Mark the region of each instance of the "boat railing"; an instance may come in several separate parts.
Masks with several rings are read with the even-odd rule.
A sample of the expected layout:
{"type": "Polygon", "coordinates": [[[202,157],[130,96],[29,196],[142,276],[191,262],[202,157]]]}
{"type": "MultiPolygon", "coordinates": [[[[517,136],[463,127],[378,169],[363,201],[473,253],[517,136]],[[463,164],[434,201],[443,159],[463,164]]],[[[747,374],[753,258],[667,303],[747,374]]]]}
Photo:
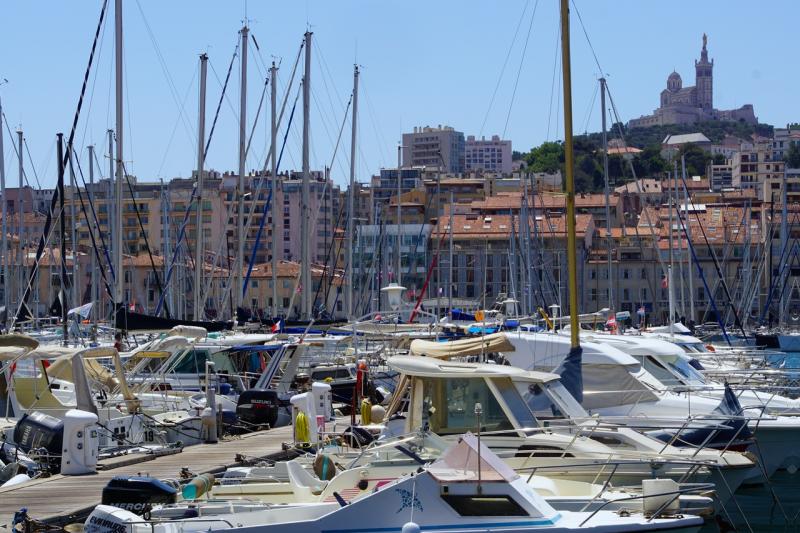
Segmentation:
{"type": "Polygon", "coordinates": [[[591,512],[589,516],[580,523],[579,527],[583,527],[588,522],[600,511],[610,504],[613,503],[617,504],[624,501],[644,500],[648,498],[661,498],[667,496],[671,496],[663,504],[646,519],[649,522],[657,518],[669,508],[672,503],[682,495],[692,493],[701,490],[714,490],[714,483],[710,484],[702,484],[698,487],[679,488],[673,491],[664,492],[655,494],[640,495],[617,498],[603,502],[598,508],[591,512]]]}

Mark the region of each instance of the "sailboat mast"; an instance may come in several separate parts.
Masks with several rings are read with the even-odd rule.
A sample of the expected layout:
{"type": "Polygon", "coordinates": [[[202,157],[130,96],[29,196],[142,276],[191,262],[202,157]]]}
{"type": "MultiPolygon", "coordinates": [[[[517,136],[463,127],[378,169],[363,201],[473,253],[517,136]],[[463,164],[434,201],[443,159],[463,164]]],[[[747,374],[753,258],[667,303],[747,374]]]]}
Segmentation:
{"type": "MultiPolygon", "coordinates": [[[[91,286],[90,301],[93,302],[91,311],[93,327],[91,336],[92,340],[96,340],[97,328],[98,308],[98,288],[97,269],[98,267],[95,254],[90,252],[91,262],[91,286]]],[[[88,167],[89,173],[89,180],[90,188],[88,195],[90,203],[94,204],[95,197],[94,194],[94,168],[95,162],[94,145],[88,145],[89,163],[88,167]]],[[[92,231],[91,226],[87,220],[88,231],[92,231]]]]}
{"type": "Polygon", "coordinates": [[[350,171],[350,179],[348,195],[348,205],[347,234],[346,238],[347,248],[347,254],[345,264],[346,272],[345,307],[348,320],[353,320],[353,268],[354,210],[355,183],[357,129],[358,109],[358,88],[359,70],[358,65],[354,65],[352,117],[350,171]]]}
{"type": "Polygon", "coordinates": [[[70,194],[71,218],[72,222],[71,227],[71,239],[70,239],[73,262],[72,273],[72,300],[70,305],[74,308],[80,306],[79,283],[79,269],[77,255],[77,205],[75,201],[77,184],[74,168],[74,151],[69,147],[69,156],[70,188],[70,194]]]}
{"type": "Polygon", "coordinates": [[[606,105],[606,79],[601,77],[600,79],[601,99],[602,135],[603,153],[604,188],[605,202],[606,231],[607,235],[606,243],[607,249],[607,272],[608,308],[612,313],[614,310],[614,295],[612,249],[613,239],[611,233],[610,204],[610,194],[609,171],[607,128],[606,105]]]}
{"type": "Polygon", "coordinates": [[[23,261],[25,232],[24,227],[24,213],[25,209],[23,189],[24,187],[24,171],[22,153],[24,139],[22,130],[17,130],[18,152],[18,179],[19,183],[18,204],[19,208],[18,217],[18,238],[19,236],[17,261],[18,265],[18,301],[22,301],[25,290],[24,259],[23,261]]]}
{"type": "Polygon", "coordinates": [[[248,56],[247,49],[249,29],[245,23],[241,31],[241,71],[240,94],[239,132],[238,167],[238,185],[237,248],[236,268],[234,278],[233,302],[234,310],[234,321],[238,312],[238,308],[242,306],[244,297],[242,280],[244,264],[245,233],[244,224],[245,169],[246,143],[246,119],[247,77],[247,62],[248,56]]]}
{"type": "Polygon", "coordinates": [[[200,70],[198,112],[198,140],[197,163],[197,179],[196,232],[193,289],[193,306],[194,320],[204,320],[204,302],[202,302],[202,273],[204,261],[203,205],[204,194],[203,189],[203,174],[205,142],[205,114],[206,92],[207,62],[208,57],[204,52],[200,57],[200,70]]]}
{"type": "Polygon", "coordinates": [[[68,325],[66,293],[67,278],[66,263],[66,246],[65,240],[66,232],[64,198],[64,171],[63,146],[63,133],[58,133],[57,138],[58,180],[57,185],[59,198],[60,218],[60,246],[61,284],[59,297],[61,309],[63,332],[63,342],[66,347],[68,341],[68,325]]]}
{"type": "MultiPolygon", "coordinates": [[[[784,169],[781,190],[781,207],[782,205],[781,218],[780,237],[781,241],[780,254],[781,259],[789,255],[787,250],[788,242],[788,216],[787,193],[787,185],[786,170],[784,169]]],[[[785,268],[780,268],[781,278],[778,285],[780,292],[778,323],[779,328],[784,325],[786,300],[785,296],[786,278],[787,276],[785,268]]]]}
{"type": "Polygon", "coordinates": [[[567,233],[567,257],[569,288],[569,299],[571,348],[575,349],[580,348],[579,330],[577,282],[577,253],[575,207],[574,160],[573,142],[571,76],[569,18],[569,0],[560,0],[561,34],[562,61],[565,138],[564,146],[565,154],[565,178],[567,233]]]}
{"type": "Polygon", "coordinates": [[[272,264],[272,304],[271,315],[273,318],[277,316],[278,304],[277,272],[278,264],[278,235],[275,230],[278,226],[278,210],[276,207],[278,204],[277,183],[277,151],[276,147],[277,143],[277,68],[273,60],[270,70],[271,100],[271,173],[272,201],[271,205],[272,221],[272,235],[271,246],[272,256],[271,260],[272,264]]]}
{"type": "Polygon", "coordinates": [[[397,210],[396,243],[397,264],[396,281],[398,285],[401,285],[402,253],[402,240],[401,201],[402,189],[401,166],[401,158],[402,148],[401,143],[398,144],[397,163],[397,210]]]}
{"type": "Polygon", "coordinates": [[[305,68],[303,82],[303,129],[302,152],[302,167],[301,232],[302,255],[301,274],[301,319],[311,319],[311,297],[313,290],[311,285],[310,266],[310,249],[311,241],[309,223],[310,169],[309,167],[310,105],[311,46],[313,32],[305,32],[305,68]]]}
{"type": "MultiPolygon", "coordinates": [[[[120,224],[122,219],[110,214],[116,214],[115,204],[117,203],[113,195],[114,181],[113,179],[115,166],[114,151],[114,134],[113,130],[107,129],[108,143],[108,159],[109,167],[108,182],[106,192],[106,204],[110,216],[108,226],[110,231],[111,251],[113,256],[112,260],[114,283],[114,291],[113,300],[116,300],[116,290],[117,284],[116,280],[121,276],[121,272],[117,271],[116,260],[116,249],[120,246],[121,240],[118,236],[121,230],[120,224]]],[[[115,303],[112,301],[112,314],[116,311],[115,303]]]]}
{"type": "Polygon", "coordinates": [[[114,254],[114,268],[116,277],[114,301],[116,305],[123,305],[124,293],[124,277],[122,269],[123,245],[122,228],[124,168],[123,163],[123,134],[124,130],[123,115],[123,49],[122,0],[115,0],[115,89],[116,115],[115,119],[116,151],[115,157],[116,165],[115,207],[114,218],[116,222],[116,232],[113,250],[114,254]]]}
{"type": "MultiPolygon", "coordinates": [[[[2,278],[4,287],[3,294],[3,305],[7,311],[9,308],[9,279],[8,264],[7,215],[7,201],[6,190],[4,148],[2,126],[3,119],[2,102],[0,99],[0,194],[2,198],[2,235],[0,238],[0,254],[2,254],[2,278]]],[[[0,325],[5,330],[6,323],[0,325]]]]}

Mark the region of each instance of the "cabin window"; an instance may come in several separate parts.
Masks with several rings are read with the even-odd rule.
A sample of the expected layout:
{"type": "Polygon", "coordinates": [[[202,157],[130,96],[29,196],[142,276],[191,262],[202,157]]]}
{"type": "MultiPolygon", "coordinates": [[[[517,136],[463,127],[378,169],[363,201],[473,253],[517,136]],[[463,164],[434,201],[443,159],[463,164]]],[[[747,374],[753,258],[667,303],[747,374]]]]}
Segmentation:
{"type": "Polygon", "coordinates": [[[475,403],[480,403],[483,409],[481,431],[492,431],[513,430],[512,424],[483,378],[461,379],[456,378],[440,379],[422,378],[426,407],[429,412],[429,420],[432,431],[442,435],[461,434],[467,431],[475,431],[477,427],[477,421],[474,412],[475,403]]]}
{"type": "Polygon", "coordinates": [[[209,355],[207,350],[202,350],[194,349],[188,351],[172,369],[172,373],[183,374],[205,374],[205,363],[209,355]]]}
{"type": "Polygon", "coordinates": [[[508,495],[465,495],[443,494],[441,498],[461,516],[530,516],[521,505],[508,495]]]}

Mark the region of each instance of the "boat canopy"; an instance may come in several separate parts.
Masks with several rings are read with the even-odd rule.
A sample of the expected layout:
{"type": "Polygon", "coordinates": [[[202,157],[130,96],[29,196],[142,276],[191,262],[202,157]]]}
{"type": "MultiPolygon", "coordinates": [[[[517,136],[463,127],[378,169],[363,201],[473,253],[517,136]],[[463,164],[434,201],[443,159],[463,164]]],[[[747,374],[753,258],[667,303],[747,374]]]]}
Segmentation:
{"type": "Polygon", "coordinates": [[[506,377],[516,380],[543,383],[558,380],[558,375],[546,372],[526,371],[513,366],[475,363],[464,363],[444,361],[429,357],[411,356],[394,356],[387,359],[387,364],[393,369],[405,375],[436,378],[447,377],[493,378],[506,377]]]}
{"type": "Polygon", "coordinates": [[[409,352],[414,355],[423,355],[436,358],[461,357],[479,355],[486,353],[501,352],[512,352],[516,349],[503,332],[494,334],[446,342],[427,341],[419,339],[412,341],[409,352]]]}

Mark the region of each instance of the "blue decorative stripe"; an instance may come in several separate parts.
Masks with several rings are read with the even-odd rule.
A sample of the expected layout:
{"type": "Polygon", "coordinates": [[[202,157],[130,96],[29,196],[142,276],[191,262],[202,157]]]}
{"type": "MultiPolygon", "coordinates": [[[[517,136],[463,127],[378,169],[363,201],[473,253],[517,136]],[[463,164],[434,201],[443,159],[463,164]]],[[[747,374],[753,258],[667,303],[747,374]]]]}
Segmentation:
{"type": "MultiPolygon", "coordinates": [[[[506,522],[492,522],[451,525],[425,525],[420,527],[425,530],[449,530],[456,531],[469,528],[471,529],[478,528],[538,526],[554,525],[561,517],[560,512],[551,519],[522,521],[506,522]]],[[[402,527],[389,527],[385,528],[342,529],[330,529],[322,530],[321,533],[385,533],[402,531],[402,527]]]]}

